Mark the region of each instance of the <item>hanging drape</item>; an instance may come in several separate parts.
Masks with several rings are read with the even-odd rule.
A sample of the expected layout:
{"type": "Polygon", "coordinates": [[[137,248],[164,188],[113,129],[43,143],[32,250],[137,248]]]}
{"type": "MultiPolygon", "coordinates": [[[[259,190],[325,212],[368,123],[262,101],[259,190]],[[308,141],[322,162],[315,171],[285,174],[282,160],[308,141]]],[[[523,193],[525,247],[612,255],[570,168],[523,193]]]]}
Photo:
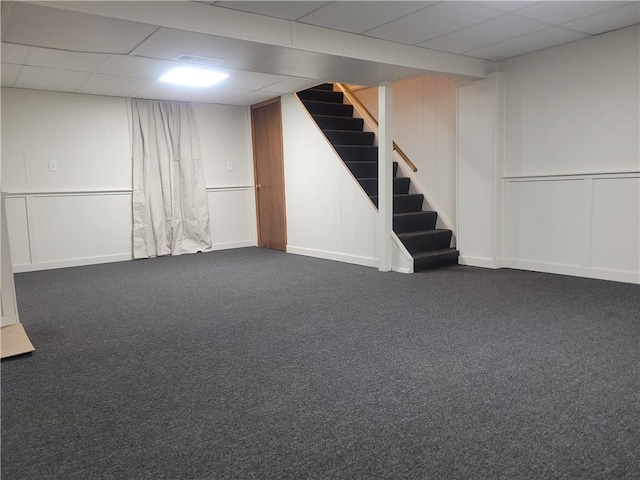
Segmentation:
{"type": "Polygon", "coordinates": [[[211,249],[210,217],[198,133],[191,105],[187,103],[132,99],[133,187],[133,244],[134,258],[144,258],[172,254],[193,253],[211,249]]]}

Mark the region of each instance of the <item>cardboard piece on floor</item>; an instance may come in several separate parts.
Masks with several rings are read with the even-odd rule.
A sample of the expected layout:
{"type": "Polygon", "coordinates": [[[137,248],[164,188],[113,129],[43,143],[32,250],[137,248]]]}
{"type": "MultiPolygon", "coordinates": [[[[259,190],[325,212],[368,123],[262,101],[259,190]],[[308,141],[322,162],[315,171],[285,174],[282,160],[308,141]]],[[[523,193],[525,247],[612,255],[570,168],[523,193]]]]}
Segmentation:
{"type": "Polygon", "coordinates": [[[0,328],[0,358],[4,358],[34,351],[35,349],[29,339],[21,323],[16,323],[0,328]]]}

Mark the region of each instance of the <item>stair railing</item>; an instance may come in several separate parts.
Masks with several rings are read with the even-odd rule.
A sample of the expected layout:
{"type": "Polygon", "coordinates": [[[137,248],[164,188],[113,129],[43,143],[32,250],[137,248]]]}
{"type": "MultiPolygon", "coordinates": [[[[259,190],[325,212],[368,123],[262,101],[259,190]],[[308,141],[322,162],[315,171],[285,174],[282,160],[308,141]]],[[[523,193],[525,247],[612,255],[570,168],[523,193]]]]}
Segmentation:
{"type": "MultiPolygon", "coordinates": [[[[368,125],[377,135],[378,133],[378,121],[348,86],[341,83],[337,83],[335,84],[353,106],[363,118],[368,125]]],[[[393,148],[397,153],[413,172],[417,172],[417,168],[402,149],[393,140],[393,148]]]]}

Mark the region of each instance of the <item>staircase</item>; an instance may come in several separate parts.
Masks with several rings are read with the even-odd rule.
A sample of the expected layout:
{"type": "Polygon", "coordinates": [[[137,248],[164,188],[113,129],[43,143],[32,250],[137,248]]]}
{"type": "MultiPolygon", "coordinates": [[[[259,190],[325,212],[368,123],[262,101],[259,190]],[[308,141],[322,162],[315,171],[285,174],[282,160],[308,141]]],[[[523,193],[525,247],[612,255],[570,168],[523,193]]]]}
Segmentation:
{"type": "MultiPolygon", "coordinates": [[[[353,117],[353,105],[343,104],[343,93],[333,91],[333,84],[324,84],[296,93],[336,151],[375,205],[378,205],[378,148],[375,144],[375,133],[363,131],[363,119],[353,117]]],[[[393,230],[414,259],[414,271],[418,272],[446,265],[457,264],[459,252],[451,247],[452,231],[445,229],[436,229],[437,212],[431,211],[422,211],[424,195],[410,193],[410,179],[405,177],[397,177],[398,163],[393,161],[393,230]]]]}

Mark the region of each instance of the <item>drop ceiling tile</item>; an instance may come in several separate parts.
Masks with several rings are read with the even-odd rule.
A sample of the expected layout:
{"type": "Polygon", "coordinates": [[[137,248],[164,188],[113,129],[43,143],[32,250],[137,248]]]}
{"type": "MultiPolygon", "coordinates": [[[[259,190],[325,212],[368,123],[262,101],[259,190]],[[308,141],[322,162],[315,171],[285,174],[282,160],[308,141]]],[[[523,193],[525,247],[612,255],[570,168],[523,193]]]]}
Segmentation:
{"type": "Polygon", "coordinates": [[[24,66],[14,86],[18,88],[34,89],[69,92],[75,91],[79,87],[87,80],[90,75],[89,73],[38,67],[24,66]]]}
{"type": "Polygon", "coordinates": [[[81,87],[76,90],[77,93],[81,93],[114,96],[130,96],[135,92],[152,83],[153,80],[138,78],[98,74],[93,74],[81,87]]]}
{"type": "Polygon", "coordinates": [[[109,59],[110,55],[103,54],[72,52],[35,47],[30,47],[28,55],[24,63],[26,65],[76,71],[87,72],[91,73],[95,71],[104,63],[109,59]]]}
{"type": "Polygon", "coordinates": [[[247,90],[258,90],[278,82],[285,78],[281,76],[247,71],[237,71],[230,75],[230,77],[223,82],[231,85],[235,88],[247,90]]]}
{"type": "Polygon", "coordinates": [[[518,11],[517,14],[523,16],[553,25],[558,25],[624,5],[629,2],[611,1],[545,1],[518,11]]]}
{"type": "Polygon", "coordinates": [[[0,33],[4,31],[8,23],[7,21],[10,15],[10,12],[15,2],[11,1],[2,1],[0,4],[0,33]]]}
{"type": "Polygon", "coordinates": [[[582,38],[586,38],[588,35],[558,27],[552,27],[545,30],[535,32],[478,49],[465,52],[465,55],[495,61],[500,61],[509,58],[577,40],[582,38]]]}
{"type": "Polygon", "coordinates": [[[436,38],[420,44],[419,46],[431,49],[452,53],[460,53],[496,43],[536,31],[548,28],[546,24],[528,19],[508,14],[503,16],[436,38]]]}
{"type": "Polygon", "coordinates": [[[422,9],[436,3],[431,1],[377,1],[373,2],[351,1],[341,1],[339,2],[332,2],[301,18],[297,21],[323,27],[354,33],[361,33],[422,9]]]}
{"type": "Polygon", "coordinates": [[[19,64],[23,64],[28,54],[29,50],[28,46],[6,43],[3,42],[1,49],[1,61],[4,63],[19,64]]]}
{"type": "Polygon", "coordinates": [[[484,1],[476,2],[483,5],[503,11],[508,12],[513,12],[528,7],[540,2],[538,1],[517,1],[484,1]]]}
{"type": "Polygon", "coordinates": [[[71,51],[99,53],[128,53],[158,28],[155,26],[105,17],[38,5],[16,2],[9,12],[9,17],[6,21],[7,26],[2,35],[3,41],[33,46],[39,46],[71,51]]]}
{"type": "Polygon", "coordinates": [[[319,8],[329,2],[313,1],[224,1],[220,1],[215,3],[216,8],[217,6],[268,16],[290,20],[295,20],[319,8]]]}
{"type": "Polygon", "coordinates": [[[617,29],[622,28],[640,23],[640,4],[635,2],[634,3],[584,18],[561,25],[566,28],[592,34],[598,34],[617,29]]]}
{"type": "Polygon", "coordinates": [[[156,80],[174,67],[189,65],[184,63],[149,58],[121,55],[117,55],[110,58],[102,67],[98,69],[97,73],[152,79],[156,80]]]}
{"type": "Polygon", "coordinates": [[[454,1],[452,2],[441,2],[426,8],[415,13],[366,32],[367,35],[396,42],[414,45],[425,41],[498,16],[503,15],[503,12],[471,2],[454,1]]]}
{"type": "Polygon", "coordinates": [[[1,73],[1,85],[4,87],[12,87],[19,75],[20,71],[22,67],[19,65],[2,63],[0,67],[1,73]]]}
{"type": "Polygon", "coordinates": [[[269,92],[280,94],[286,94],[302,90],[317,85],[322,82],[316,79],[312,79],[296,77],[288,77],[279,82],[263,88],[262,90],[269,92]]]}

